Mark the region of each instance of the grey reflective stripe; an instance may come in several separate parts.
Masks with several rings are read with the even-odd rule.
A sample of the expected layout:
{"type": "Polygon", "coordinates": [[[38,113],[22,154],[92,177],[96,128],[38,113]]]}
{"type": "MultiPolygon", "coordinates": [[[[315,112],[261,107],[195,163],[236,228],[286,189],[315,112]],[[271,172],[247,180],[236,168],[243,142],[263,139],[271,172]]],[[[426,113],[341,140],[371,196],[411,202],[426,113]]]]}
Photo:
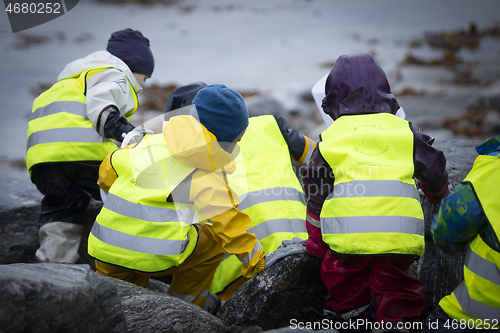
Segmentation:
{"type": "Polygon", "coordinates": [[[59,128],[46,130],[35,132],[30,135],[28,139],[27,147],[28,149],[35,145],[40,144],[63,142],[78,142],[95,143],[112,142],[108,139],[104,138],[98,134],[94,128],[89,128],[77,127],[75,128],[59,128]]]}
{"type": "Polygon", "coordinates": [[[424,221],[421,219],[411,217],[397,216],[356,216],[352,217],[347,217],[321,218],[321,227],[323,234],[359,233],[374,233],[381,232],[386,233],[390,232],[399,233],[404,233],[420,235],[424,235],[424,221]]]}
{"type": "Polygon", "coordinates": [[[263,222],[249,229],[248,228],[248,232],[254,234],[260,240],[266,237],[275,233],[284,232],[290,232],[295,233],[300,232],[307,233],[306,225],[305,224],[305,220],[301,219],[285,219],[274,219],[263,222]]]}
{"type": "Polygon", "coordinates": [[[321,224],[320,220],[317,220],[308,214],[306,216],[306,221],[310,223],[312,225],[318,228],[321,228],[321,224]]]}
{"type": "Polygon", "coordinates": [[[51,115],[62,112],[66,112],[75,115],[80,116],[86,119],[88,119],[86,111],[86,105],[83,103],[75,101],[56,101],[58,102],[53,102],[43,107],[41,107],[32,112],[30,116],[30,121],[39,118],[51,115]]]}
{"type": "Polygon", "coordinates": [[[381,196],[390,197],[405,197],[412,198],[419,200],[418,192],[413,184],[404,183],[398,180],[366,180],[362,181],[353,181],[341,183],[334,186],[334,191],[330,193],[327,199],[351,197],[377,197],[381,196]]]}
{"type": "MultiPolygon", "coordinates": [[[[108,209],[118,214],[128,217],[151,222],[184,222],[175,209],[156,207],[134,203],[126,200],[112,193],[109,193],[104,204],[104,208],[108,209]]],[[[184,211],[179,211],[183,214],[187,213],[184,211]]]]}
{"type": "Polygon", "coordinates": [[[159,239],[147,237],[143,237],[135,236],[119,231],[101,225],[96,221],[95,221],[91,231],[92,235],[104,243],[128,250],[136,252],[154,255],[178,255],[184,252],[190,240],[189,233],[186,240],[177,240],[159,239]]]}
{"type": "Polygon", "coordinates": [[[225,253],[222,259],[221,258],[221,262],[227,259],[233,255],[231,254],[230,254],[226,252],[225,253]]]}
{"type": "Polygon", "coordinates": [[[469,314],[479,318],[486,319],[493,319],[499,318],[500,314],[500,309],[480,302],[471,298],[469,294],[468,289],[463,281],[453,292],[463,311],[469,314]]]}
{"type": "Polygon", "coordinates": [[[475,274],[499,286],[500,288],[500,272],[499,268],[495,264],[488,260],[487,260],[480,256],[471,249],[469,248],[466,254],[464,265],[475,274]]]}
{"type": "Polygon", "coordinates": [[[237,208],[241,211],[250,207],[254,205],[266,202],[279,201],[277,200],[297,201],[301,202],[305,205],[306,203],[304,193],[296,189],[288,187],[278,187],[274,188],[270,188],[251,192],[249,192],[245,195],[240,196],[245,198],[237,208]]]}
{"type": "Polygon", "coordinates": [[[169,287],[168,289],[168,293],[169,293],[176,297],[192,303],[196,299],[202,297],[208,296],[209,294],[209,290],[203,290],[199,295],[195,296],[194,296],[187,294],[185,295],[179,294],[175,292],[169,287]]]}
{"type": "Polygon", "coordinates": [[[241,260],[240,261],[244,264],[248,264],[253,256],[262,248],[262,245],[259,243],[261,242],[257,242],[254,247],[251,253],[245,257],[241,260]]]}

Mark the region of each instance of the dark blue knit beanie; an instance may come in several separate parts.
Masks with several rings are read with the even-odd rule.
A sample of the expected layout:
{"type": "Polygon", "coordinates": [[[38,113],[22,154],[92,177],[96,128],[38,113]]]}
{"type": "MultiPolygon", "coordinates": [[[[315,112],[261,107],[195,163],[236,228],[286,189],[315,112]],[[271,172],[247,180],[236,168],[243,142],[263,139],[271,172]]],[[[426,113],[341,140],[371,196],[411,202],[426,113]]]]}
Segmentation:
{"type": "Polygon", "coordinates": [[[200,121],[209,131],[215,135],[219,143],[225,142],[229,143],[235,140],[239,135],[245,131],[249,123],[248,117],[248,110],[241,95],[237,92],[228,88],[224,85],[218,84],[214,84],[202,89],[198,92],[193,100],[200,121]]]}
{"type": "Polygon", "coordinates": [[[149,40],[145,37],[144,37],[140,31],[128,28],[126,29],[120,30],[113,33],[108,41],[107,51],[119,58],[124,62],[125,62],[132,72],[146,75],[151,77],[154,69],[154,59],[150,47],[149,40]]]}

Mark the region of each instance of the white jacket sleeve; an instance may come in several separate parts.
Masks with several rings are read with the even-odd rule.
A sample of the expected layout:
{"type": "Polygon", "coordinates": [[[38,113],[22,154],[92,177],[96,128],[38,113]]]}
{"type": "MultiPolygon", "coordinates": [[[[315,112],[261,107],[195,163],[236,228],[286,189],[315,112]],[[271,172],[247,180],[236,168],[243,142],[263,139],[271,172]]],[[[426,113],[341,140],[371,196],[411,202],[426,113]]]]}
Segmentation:
{"type": "Polygon", "coordinates": [[[99,133],[104,137],[104,127],[107,117],[110,112],[118,111],[121,115],[125,116],[136,108],[133,88],[124,73],[114,68],[110,68],[97,73],[87,79],[87,89],[86,98],[87,116],[99,133]],[[115,108],[108,108],[113,105],[115,108]]]}

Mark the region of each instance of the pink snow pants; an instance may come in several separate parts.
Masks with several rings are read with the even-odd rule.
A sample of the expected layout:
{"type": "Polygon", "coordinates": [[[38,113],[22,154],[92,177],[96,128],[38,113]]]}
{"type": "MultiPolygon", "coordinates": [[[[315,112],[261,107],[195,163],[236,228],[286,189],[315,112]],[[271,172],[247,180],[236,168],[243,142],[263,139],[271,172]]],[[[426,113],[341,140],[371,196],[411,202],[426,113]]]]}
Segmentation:
{"type": "Polygon", "coordinates": [[[371,293],[375,296],[377,308],[375,321],[405,322],[417,320],[424,308],[424,294],[423,285],[421,281],[404,273],[416,258],[409,256],[339,256],[329,250],[323,260],[321,271],[321,278],[332,296],[325,303],[326,307],[340,313],[355,309],[370,303],[371,293]]]}

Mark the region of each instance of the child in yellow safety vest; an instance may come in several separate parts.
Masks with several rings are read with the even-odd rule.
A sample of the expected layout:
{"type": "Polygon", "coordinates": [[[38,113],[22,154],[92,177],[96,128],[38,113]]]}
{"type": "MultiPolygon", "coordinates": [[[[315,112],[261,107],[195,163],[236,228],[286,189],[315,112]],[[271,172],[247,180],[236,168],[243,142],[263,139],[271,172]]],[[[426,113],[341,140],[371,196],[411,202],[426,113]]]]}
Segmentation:
{"type": "MultiPolygon", "coordinates": [[[[407,121],[396,116],[399,105],[392,93],[384,71],[376,62],[371,54],[352,54],[339,56],[326,81],[325,96],[322,102],[323,111],[334,120],[333,124],[321,134],[320,141],[303,175],[304,190],[307,198],[307,227],[309,235],[306,246],[307,252],[322,259],[321,278],[331,295],[324,302],[325,316],[343,322],[352,320],[364,323],[373,320],[379,324],[384,323],[395,331],[406,332],[404,324],[418,319],[424,307],[423,285],[420,281],[404,273],[406,269],[424,252],[424,219],[414,178],[419,180],[420,186],[430,202],[438,203],[448,192],[445,154],[431,146],[433,139],[407,121]],[[370,308],[371,293],[376,299],[376,310],[370,308]]],[[[370,327],[359,325],[359,331],[363,331],[370,327]]]]}
{"type": "Polygon", "coordinates": [[[83,222],[90,197],[100,201],[99,188],[97,184],[99,165],[108,154],[117,148],[113,140],[121,142],[127,133],[135,128],[128,122],[139,106],[137,96],[142,90],[141,84],[153,74],[154,62],[148,39],[139,31],[128,28],[114,32],[108,40],[107,49],[95,52],[67,64],[58,77],[58,82],[35,99],[29,123],[27,142],[26,164],[32,181],[44,196],[41,205],[41,214],[38,222],[40,247],[36,252],[36,257],[39,262],[75,263],[79,257],[78,251],[83,227],[83,222]]]}
{"type": "Polygon", "coordinates": [[[500,210],[497,194],[500,183],[500,134],[475,147],[479,155],[475,161],[472,169],[462,183],[455,187],[447,197],[442,201],[439,211],[435,216],[431,228],[434,241],[444,252],[451,253],[466,251],[463,271],[464,281],[457,286],[450,295],[445,296],[439,303],[438,307],[425,319],[423,332],[427,333],[456,332],[478,332],[487,330],[496,331],[500,330],[500,210]]]}
{"type": "Polygon", "coordinates": [[[161,133],[145,135],[138,143],[111,153],[101,165],[99,185],[107,194],[103,207],[96,220],[89,236],[88,252],[96,259],[97,273],[127,281],[145,287],[150,276],[173,275],[168,294],[191,302],[212,312],[217,311],[216,307],[206,306],[213,275],[224,253],[234,254],[242,264],[241,274],[247,279],[264,270],[266,260],[262,246],[255,235],[247,232],[251,222],[250,218],[238,209],[239,202],[237,194],[228,185],[227,177],[237,169],[235,160],[231,153],[243,136],[248,125],[248,111],[241,95],[223,85],[215,84],[201,89],[196,95],[189,115],[179,115],[163,122],[161,133]],[[201,221],[210,219],[211,223],[195,223],[185,218],[194,210],[201,221]]]}

